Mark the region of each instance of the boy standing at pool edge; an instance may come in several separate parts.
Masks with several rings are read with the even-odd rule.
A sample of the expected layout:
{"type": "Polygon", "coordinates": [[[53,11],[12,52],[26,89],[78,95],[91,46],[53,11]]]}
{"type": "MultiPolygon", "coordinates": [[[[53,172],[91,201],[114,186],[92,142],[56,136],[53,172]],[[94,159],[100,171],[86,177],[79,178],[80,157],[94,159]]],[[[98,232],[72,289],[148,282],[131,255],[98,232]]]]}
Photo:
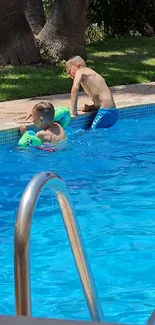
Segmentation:
{"type": "Polygon", "coordinates": [[[91,128],[101,127],[104,128],[109,128],[117,122],[118,116],[118,112],[116,108],[115,103],[110,90],[107,85],[103,77],[93,70],[87,67],[85,62],[80,56],[76,56],[69,59],[66,63],[66,70],[70,78],[74,79],[73,84],[71,91],[71,104],[72,106],[71,111],[72,115],[77,115],[77,109],[78,95],[80,84],[89,97],[90,97],[94,104],[94,105],[85,105],[83,108],[83,112],[88,112],[98,110],[97,114],[94,120],[91,128]]]}

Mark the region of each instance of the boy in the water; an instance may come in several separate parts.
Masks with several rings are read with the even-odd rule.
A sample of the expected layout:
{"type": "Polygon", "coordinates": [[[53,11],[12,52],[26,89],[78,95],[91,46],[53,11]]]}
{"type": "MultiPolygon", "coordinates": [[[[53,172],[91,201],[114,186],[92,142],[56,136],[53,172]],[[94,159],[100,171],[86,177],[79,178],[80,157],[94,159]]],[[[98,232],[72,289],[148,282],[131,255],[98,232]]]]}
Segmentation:
{"type": "Polygon", "coordinates": [[[69,76],[74,79],[73,84],[71,91],[71,102],[72,106],[71,111],[72,115],[77,115],[77,109],[78,95],[80,84],[89,97],[90,97],[94,104],[95,105],[86,105],[82,108],[84,112],[88,112],[93,111],[98,109],[98,112],[92,124],[92,128],[99,127],[101,123],[103,128],[107,128],[110,127],[116,123],[118,118],[118,112],[116,108],[115,103],[110,90],[107,85],[103,77],[91,69],[86,67],[85,61],[79,56],[75,56],[66,62],[66,70],[69,76]]]}
{"type": "MultiPolygon", "coordinates": [[[[65,140],[66,136],[65,132],[62,127],[58,123],[54,122],[54,116],[55,112],[54,107],[51,102],[40,102],[33,107],[32,112],[33,113],[28,116],[32,116],[32,120],[34,124],[37,128],[42,129],[42,130],[37,132],[36,135],[42,142],[42,143],[47,144],[45,143],[55,144],[63,140],[65,140]]],[[[20,128],[20,129],[22,136],[26,131],[26,127],[24,126],[20,128]]]]}

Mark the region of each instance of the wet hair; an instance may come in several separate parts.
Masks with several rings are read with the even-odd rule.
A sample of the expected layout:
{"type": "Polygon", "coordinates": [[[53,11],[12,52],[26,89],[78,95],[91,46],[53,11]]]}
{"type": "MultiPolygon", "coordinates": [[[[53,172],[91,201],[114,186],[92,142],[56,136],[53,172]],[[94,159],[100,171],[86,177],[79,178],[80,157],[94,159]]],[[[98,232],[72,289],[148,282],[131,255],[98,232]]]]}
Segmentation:
{"type": "Polygon", "coordinates": [[[79,56],[74,56],[70,58],[66,63],[66,67],[69,65],[74,65],[79,64],[83,67],[86,67],[86,64],[84,60],[79,56]]]}
{"type": "Polygon", "coordinates": [[[33,113],[37,113],[41,116],[43,116],[43,117],[51,120],[51,122],[54,118],[55,113],[54,106],[53,107],[52,103],[48,102],[41,102],[37,104],[33,107],[33,110],[32,108],[33,113]]]}

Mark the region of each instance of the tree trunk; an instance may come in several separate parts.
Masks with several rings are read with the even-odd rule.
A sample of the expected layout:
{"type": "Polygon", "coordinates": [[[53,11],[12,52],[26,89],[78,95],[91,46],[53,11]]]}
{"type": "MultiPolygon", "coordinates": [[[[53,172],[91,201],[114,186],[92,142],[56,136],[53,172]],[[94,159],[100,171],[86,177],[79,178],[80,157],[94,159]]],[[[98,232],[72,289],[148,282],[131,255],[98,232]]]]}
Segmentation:
{"type": "Polygon", "coordinates": [[[85,23],[86,15],[89,3],[89,0],[55,0],[52,10],[51,14],[47,22],[42,30],[38,36],[42,50],[48,55],[46,56],[53,58],[57,62],[64,59],[68,59],[74,55],[79,55],[84,58],[86,57],[84,41],[84,37],[85,23]]]}
{"type": "Polygon", "coordinates": [[[26,7],[25,11],[26,17],[32,30],[33,34],[37,35],[42,29],[45,23],[45,18],[43,6],[43,1],[41,0],[27,0],[26,3],[26,7]]]}
{"type": "Polygon", "coordinates": [[[0,56],[0,60],[3,65],[11,64],[15,65],[37,63],[40,59],[39,50],[36,43],[30,27],[28,23],[24,13],[24,9],[25,1],[23,0],[0,0],[0,56]]]}

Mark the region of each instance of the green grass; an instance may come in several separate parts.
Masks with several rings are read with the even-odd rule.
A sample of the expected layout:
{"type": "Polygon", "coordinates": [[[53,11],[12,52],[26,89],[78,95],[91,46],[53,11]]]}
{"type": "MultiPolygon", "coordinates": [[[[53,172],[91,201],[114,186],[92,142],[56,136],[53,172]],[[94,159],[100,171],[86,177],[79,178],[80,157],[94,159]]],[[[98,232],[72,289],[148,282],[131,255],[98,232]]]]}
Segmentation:
{"type": "MultiPolygon", "coordinates": [[[[155,80],[155,58],[154,54],[155,44],[155,38],[150,39],[144,38],[123,38],[121,39],[112,39],[103,41],[103,42],[87,46],[88,62],[88,66],[94,69],[103,76],[104,76],[109,86],[124,84],[139,83],[147,82],[155,80]]],[[[69,92],[72,84],[72,80],[68,79],[63,66],[61,65],[56,67],[5,67],[7,68],[0,67],[0,101],[15,99],[53,94],[57,94],[69,92]]]]}

